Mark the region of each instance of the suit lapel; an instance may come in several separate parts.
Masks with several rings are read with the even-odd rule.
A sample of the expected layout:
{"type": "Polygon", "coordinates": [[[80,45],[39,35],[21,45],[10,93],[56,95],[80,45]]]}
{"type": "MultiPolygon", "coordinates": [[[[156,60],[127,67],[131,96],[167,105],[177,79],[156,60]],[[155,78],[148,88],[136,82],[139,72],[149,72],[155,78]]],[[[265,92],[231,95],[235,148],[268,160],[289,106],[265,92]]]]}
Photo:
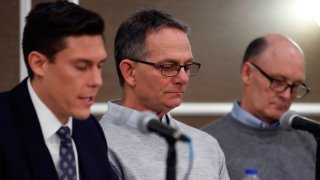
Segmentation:
{"type": "Polygon", "coordinates": [[[29,94],[28,92],[26,79],[12,90],[11,96],[12,100],[12,104],[14,111],[14,120],[17,127],[19,133],[21,137],[27,158],[29,164],[34,177],[34,179],[47,179],[58,180],[58,176],[52,160],[52,158],[46,145],[44,140],[39,121],[37,116],[29,94]]]}
{"type": "Polygon", "coordinates": [[[99,172],[97,172],[95,161],[92,157],[92,153],[94,153],[89,150],[94,147],[88,147],[90,148],[86,147],[91,144],[90,141],[94,141],[94,139],[88,131],[90,132],[90,128],[87,126],[90,122],[89,121],[91,120],[73,120],[73,138],[75,142],[77,149],[79,166],[80,174],[81,179],[86,180],[96,179],[97,176],[99,176],[99,172]]]}

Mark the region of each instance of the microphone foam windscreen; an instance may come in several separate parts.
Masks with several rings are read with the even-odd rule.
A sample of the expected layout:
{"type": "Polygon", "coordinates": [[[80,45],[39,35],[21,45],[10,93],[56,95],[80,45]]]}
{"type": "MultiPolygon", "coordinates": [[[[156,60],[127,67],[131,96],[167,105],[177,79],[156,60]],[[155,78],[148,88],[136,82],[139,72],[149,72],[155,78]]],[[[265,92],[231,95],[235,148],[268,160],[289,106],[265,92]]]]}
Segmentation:
{"type": "Polygon", "coordinates": [[[142,112],[141,112],[138,122],[138,127],[142,132],[146,133],[150,132],[147,127],[149,122],[152,120],[156,120],[160,119],[156,116],[156,114],[150,111],[144,111],[142,112]]]}
{"type": "Polygon", "coordinates": [[[288,111],[284,113],[280,118],[280,124],[284,129],[291,130],[292,128],[292,121],[295,116],[297,116],[297,113],[294,111],[288,111]]]}

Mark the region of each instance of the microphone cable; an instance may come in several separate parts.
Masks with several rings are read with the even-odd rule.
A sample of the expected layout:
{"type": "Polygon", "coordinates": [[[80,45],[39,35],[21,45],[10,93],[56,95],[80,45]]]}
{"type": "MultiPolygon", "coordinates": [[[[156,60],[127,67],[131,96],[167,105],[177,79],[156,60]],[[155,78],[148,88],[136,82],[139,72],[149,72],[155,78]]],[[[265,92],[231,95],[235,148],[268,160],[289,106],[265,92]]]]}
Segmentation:
{"type": "Polygon", "coordinates": [[[191,139],[187,141],[189,149],[189,161],[187,171],[183,179],[183,180],[187,180],[188,179],[192,169],[194,157],[193,152],[192,140],[191,139]]]}

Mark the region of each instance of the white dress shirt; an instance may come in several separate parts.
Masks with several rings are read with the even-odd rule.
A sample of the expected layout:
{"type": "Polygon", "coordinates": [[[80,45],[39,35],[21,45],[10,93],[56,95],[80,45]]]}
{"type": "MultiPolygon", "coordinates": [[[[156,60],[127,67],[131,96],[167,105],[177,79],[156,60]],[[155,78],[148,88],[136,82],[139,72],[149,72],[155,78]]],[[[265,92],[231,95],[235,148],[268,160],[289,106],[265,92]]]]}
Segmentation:
{"type": "MultiPolygon", "coordinates": [[[[57,173],[60,170],[59,165],[60,158],[59,153],[60,143],[60,139],[56,133],[60,128],[62,126],[66,126],[70,128],[71,135],[72,133],[72,117],[69,118],[68,122],[64,125],[60,122],[52,112],[41,100],[34,91],[30,81],[30,79],[29,78],[27,83],[30,96],[40,123],[41,128],[44,140],[53,160],[57,173]]],[[[75,143],[74,142],[72,138],[73,149],[75,157],[77,174],[77,179],[79,180],[79,173],[78,156],[75,143]]]]}

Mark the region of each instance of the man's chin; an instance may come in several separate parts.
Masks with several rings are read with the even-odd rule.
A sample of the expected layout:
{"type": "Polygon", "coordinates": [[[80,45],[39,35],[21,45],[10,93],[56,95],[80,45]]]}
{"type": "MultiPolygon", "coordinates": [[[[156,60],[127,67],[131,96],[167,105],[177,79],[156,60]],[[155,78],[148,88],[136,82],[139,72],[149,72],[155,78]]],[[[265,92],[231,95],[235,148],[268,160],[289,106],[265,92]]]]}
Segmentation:
{"type": "Polygon", "coordinates": [[[275,112],[272,116],[272,117],[275,121],[279,120],[282,115],[284,112],[285,111],[279,111],[275,112]]]}
{"type": "Polygon", "coordinates": [[[83,112],[75,113],[73,116],[74,119],[80,120],[84,120],[88,119],[88,118],[90,115],[90,111],[86,111],[88,112],[83,112]]]}
{"type": "Polygon", "coordinates": [[[173,102],[168,106],[172,108],[171,109],[175,108],[181,105],[181,101],[177,101],[173,102]]]}

